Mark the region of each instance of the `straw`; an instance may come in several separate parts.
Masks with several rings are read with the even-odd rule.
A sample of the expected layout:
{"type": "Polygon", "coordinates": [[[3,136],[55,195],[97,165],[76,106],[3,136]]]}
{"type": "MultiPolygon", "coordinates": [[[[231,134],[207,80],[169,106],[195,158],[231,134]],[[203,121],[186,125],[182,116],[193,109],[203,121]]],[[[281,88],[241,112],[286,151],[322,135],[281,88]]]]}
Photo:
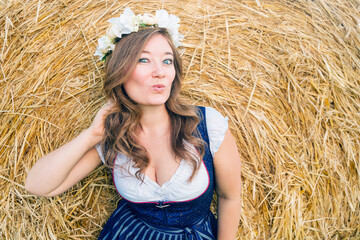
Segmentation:
{"type": "Polygon", "coordinates": [[[242,210],[237,239],[360,239],[360,154],[360,69],[360,18],[358,1],[288,1],[284,0],[264,1],[192,1],[188,0],[174,1],[54,1],[30,0],[26,1],[0,1],[0,91],[2,98],[0,105],[0,239],[95,239],[120,199],[105,168],[101,167],[65,193],[53,198],[34,197],[25,191],[24,182],[29,170],[38,158],[64,144],[89,126],[96,112],[104,103],[102,88],[104,65],[93,56],[99,38],[105,33],[108,19],[119,15],[127,5],[136,13],[152,12],[163,7],[181,18],[181,33],[185,35],[184,46],[180,49],[184,60],[184,74],[183,94],[193,104],[212,106],[229,118],[229,126],[237,142],[242,159],[242,210]]]}

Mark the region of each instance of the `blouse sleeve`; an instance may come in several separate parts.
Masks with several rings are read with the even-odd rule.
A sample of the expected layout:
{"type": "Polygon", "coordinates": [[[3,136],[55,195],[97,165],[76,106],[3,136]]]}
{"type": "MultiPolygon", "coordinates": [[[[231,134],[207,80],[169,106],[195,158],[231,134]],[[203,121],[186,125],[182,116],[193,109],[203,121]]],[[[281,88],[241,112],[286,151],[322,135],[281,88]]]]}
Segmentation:
{"type": "Polygon", "coordinates": [[[102,145],[99,143],[100,144],[96,144],[95,147],[99,155],[102,162],[105,163],[105,160],[102,149],[102,145]]]}
{"type": "Polygon", "coordinates": [[[218,111],[211,107],[206,107],[206,122],[210,145],[210,151],[213,157],[218,150],[225,137],[225,132],[227,131],[228,127],[228,117],[223,117],[218,111]]]}

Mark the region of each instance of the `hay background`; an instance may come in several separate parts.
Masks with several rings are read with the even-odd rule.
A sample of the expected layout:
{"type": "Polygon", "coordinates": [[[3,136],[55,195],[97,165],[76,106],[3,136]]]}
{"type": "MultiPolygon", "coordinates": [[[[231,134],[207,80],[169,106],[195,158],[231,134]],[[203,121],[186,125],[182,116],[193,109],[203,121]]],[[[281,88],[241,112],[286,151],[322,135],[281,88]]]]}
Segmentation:
{"type": "Polygon", "coordinates": [[[137,13],[151,12],[162,7],[182,18],[181,31],[185,36],[183,55],[185,66],[184,94],[195,104],[211,105],[230,118],[230,126],[237,141],[243,160],[242,214],[239,229],[239,239],[360,239],[360,158],[359,153],[360,137],[360,88],[359,84],[360,50],[360,2],[356,0],[340,1],[331,0],[301,1],[278,0],[226,1],[95,1],[67,0],[51,1],[1,1],[0,8],[0,91],[1,95],[0,110],[0,239],[95,239],[119,199],[104,168],[100,168],[66,193],[54,198],[42,198],[29,195],[23,187],[26,174],[37,159],[71,139],[89,125],[96,111],[105,102],[101,91],[103,67],[93,56],[97,40],[105,31],[108,19],[120,14],[127,5],[137,13]]]}

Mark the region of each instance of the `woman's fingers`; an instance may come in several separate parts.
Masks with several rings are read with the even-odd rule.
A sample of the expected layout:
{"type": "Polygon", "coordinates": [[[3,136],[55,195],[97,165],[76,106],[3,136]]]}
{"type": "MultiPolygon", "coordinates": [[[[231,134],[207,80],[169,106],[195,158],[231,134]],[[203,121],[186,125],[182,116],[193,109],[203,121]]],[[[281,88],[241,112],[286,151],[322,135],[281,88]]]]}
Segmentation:
{"type": "Polygon", "coordinates": [[[102,139],[102,138],[104,134],[104,130],[105,120],[106,118],[111,112],[114,109],[115,105],[115,104],[110,101],[108,101],[97,113],[90,127],[91,132],[94,136],[100,139],[102,139]]]}

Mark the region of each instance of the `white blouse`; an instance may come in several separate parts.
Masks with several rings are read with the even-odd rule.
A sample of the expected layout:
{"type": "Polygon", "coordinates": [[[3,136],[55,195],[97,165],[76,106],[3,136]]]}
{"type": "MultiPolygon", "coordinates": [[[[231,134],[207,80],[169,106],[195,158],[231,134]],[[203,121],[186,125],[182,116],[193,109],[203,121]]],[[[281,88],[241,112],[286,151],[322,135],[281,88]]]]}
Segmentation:
{"type": "MultiPolygon", "coordinates": [[[[132,202],[148,202],[171,201],[187,201],[198,197],[207,189],[209,182],[209,176],[203,161],[201,162],[200,169],[191,182],[187,181],[192,173],[192,167],[187,161],[183,160],[180,163],[179,167],[171,178],[161,186],[149,178],[145,174],[143,182],[134,176],[138,169],[138,168],[132,166],[132,164],[126,156],[122,154],[118,154],[115,160],[115,166],[113,178],[114,184],[119,194],[124,198],[132,202]],[[121,166],[121,168],[117,167],[116,166],[121,166]]],[[[218,150],[221,144],[224,139],[225,133],[228,128],[228,118],[223,116],[217,111],[210,107],[206,107],[206,121],[210,145],[210,151],[213,157],[218,150]]],[[[102,161],[105,161],[103,154],[101,145],[99,143],[96,148],[102,161]]],[[[192,149],[196,150],[192,145],[192,149]]]]}

